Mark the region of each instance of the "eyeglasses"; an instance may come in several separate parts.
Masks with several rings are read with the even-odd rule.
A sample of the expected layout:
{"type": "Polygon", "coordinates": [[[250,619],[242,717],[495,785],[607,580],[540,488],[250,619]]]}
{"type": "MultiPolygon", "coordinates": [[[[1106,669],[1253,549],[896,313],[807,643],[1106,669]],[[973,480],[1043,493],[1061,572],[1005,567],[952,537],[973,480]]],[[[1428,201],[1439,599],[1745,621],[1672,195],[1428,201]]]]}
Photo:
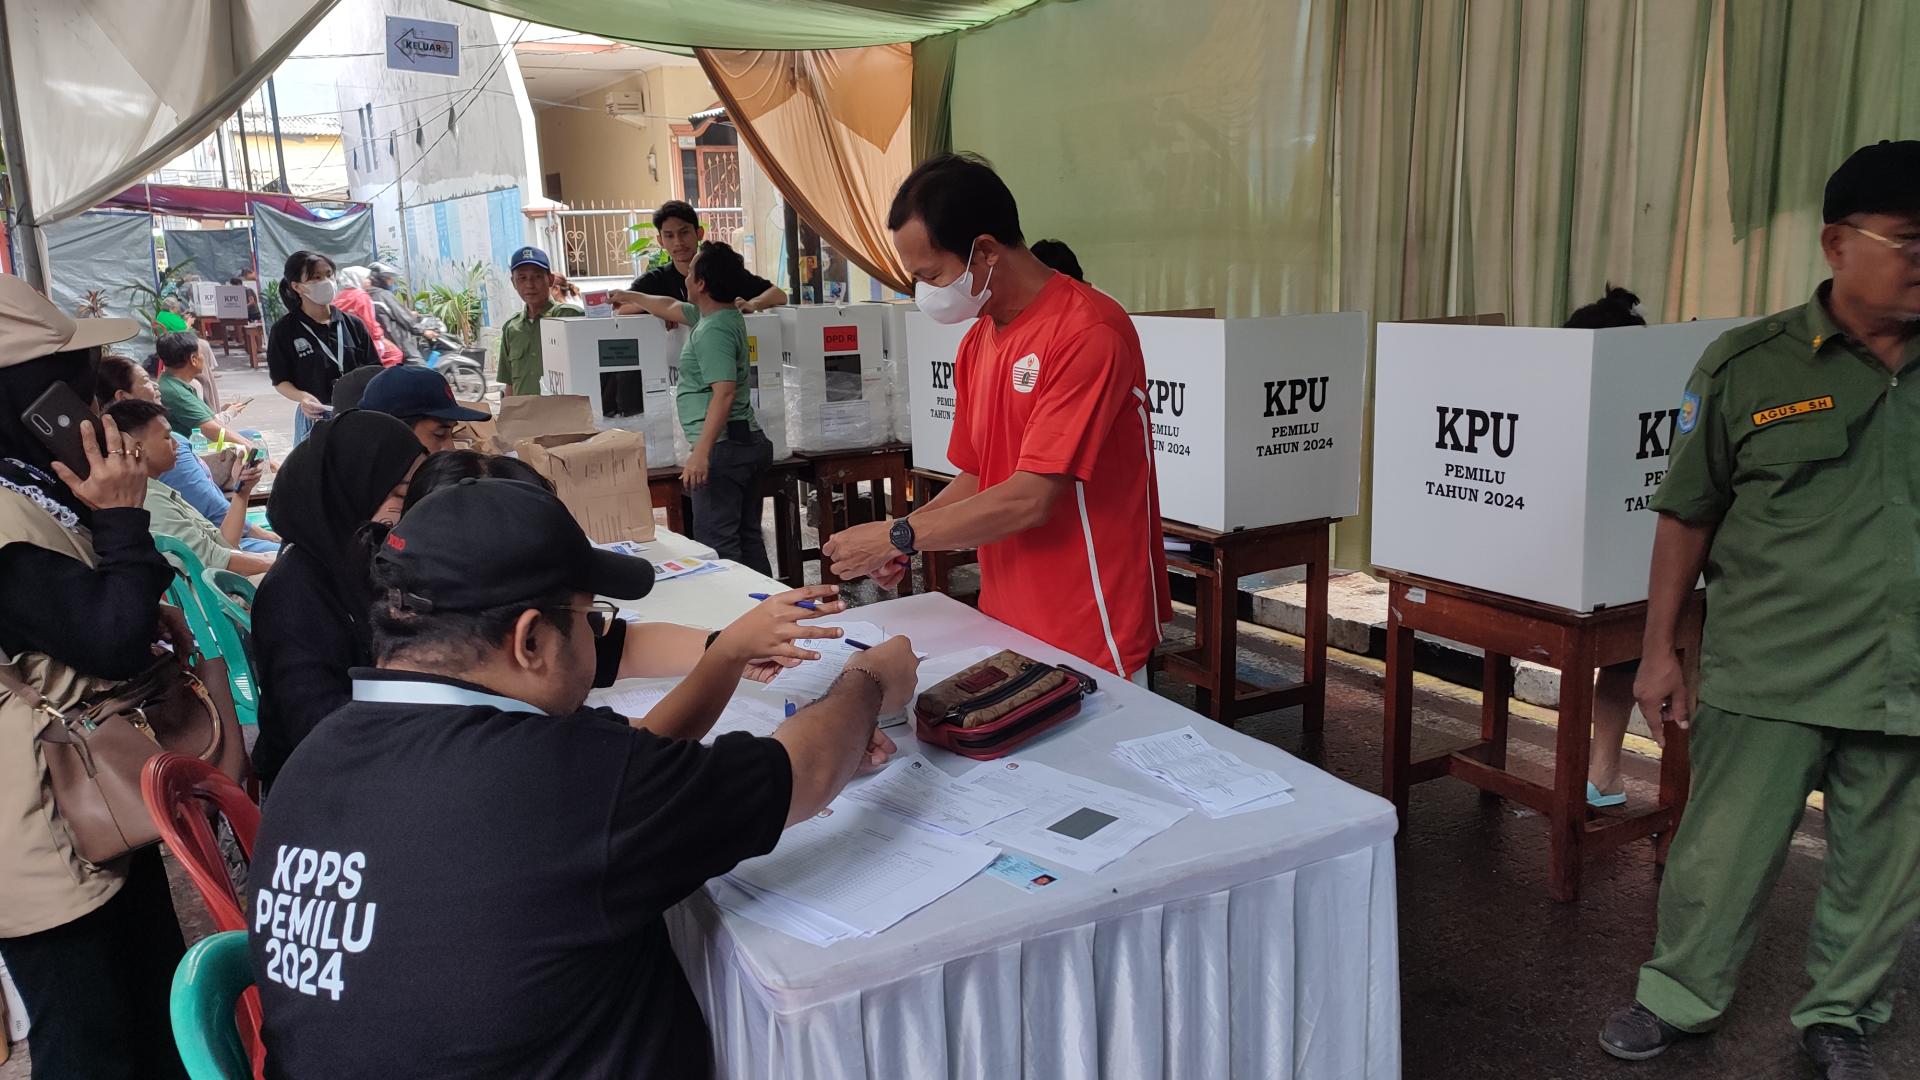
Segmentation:
{"type": "Polygon", "coordinates": [[[582,613],[586,615],[588,626],[596,638],[606,636],[614,622],[618,620],[619,610],[616,605],[608,601],[597,601],[586,607],[563,606],[554,610],[582,613]]]}
{"type": "Polygon", "coordinates": [[[1895,250],[1909,257],[1920,256],[1920,238],[1903,241],[1893,239],[1859,226],[1848,223],[1849,228],[1891,250],[1895,250]]]}

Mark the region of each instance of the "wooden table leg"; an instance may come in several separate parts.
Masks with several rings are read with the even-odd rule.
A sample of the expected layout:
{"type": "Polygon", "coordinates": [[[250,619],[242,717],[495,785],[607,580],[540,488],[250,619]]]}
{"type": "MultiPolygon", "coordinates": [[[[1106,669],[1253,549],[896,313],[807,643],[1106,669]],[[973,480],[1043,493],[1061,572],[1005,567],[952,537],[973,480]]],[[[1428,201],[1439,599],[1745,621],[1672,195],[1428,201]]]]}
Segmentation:
{"type": "Polygon", "coordinates": [[[1303,654],[1303,682],[1309,687],[1302,711],[1303,732],[1311,733],[1323,731],[1326,694],[1326,660],[1328,629],[1328,587],[1329,561],[1323,557],[1307,565],[1304,645],[1303,654]]]}
{"type": "Polygon", "coordinates": [[[791,477],[782,475],[778,480],[773,493],[775,525],[775,546],[781,580],[791,588],[800,588],[804,583],[804,570],[800,556],[802,545],[801,530],[796,492],[796,483],[791,477]]]}
{"type": "Polygon", "coordinates": [[[654,505],[664,509],[668,530],[688,536],[683,500],[684,489],[679,477],[649,480],[650,498],[654,505]]]}
{"type": "Polygon", "coordinates": [[[1582,869],[1581,839],[1588,815],[1585,793],[1591,735],[1593,689],[1596,669],[1592,631],[1572,628],[1565,635],[1571,646],[1563,651],[1560,703],[1556,735],[1550,839],[1549,895],[1557,901],[1568,902],[1578,899],[1582,869]]]}
{"type": "Polygon", "coordinates": [[[1484,760],[1491,767],[1501,769],[1506,768],[1510,700],[1513,692],[1514,672],[1510,657],[1489,653],[1483,657],[1482,702],[1482,739],[1489,743],[1484,760]]]}
{"type": "Polygon", "coordinates": [[[1401,836],[1405,835],[1408,819],[1412,746],[1415,633],[1400,623],[1397,605],[1405,602],[1403,587],[1391,586],[1387,631],[1385,684],[1383,693],[1385,722],[1384,755],[1384,793],[1397,811],[1401,836]]]}
{"type": "Polygon", "coordinates": [[[814,487],[820,502],[820,509],[818,533],[818,543],[821,554],[819,561],[821,584],[837,583],[841,580],[831,571],[831,561],[824,552],[831,538],[840,528],[833,486],[816,482],[814,487]]]}
{"type": "Polygon", "coordinates": [[[1238,680],[1237,676],[1238,594],[1239,563],[1232,544],[1215,544],[1214,551],[1216,576],[1214,582],[1215,595],[1214,622],[1210,630],[1215,646],[1209,654],[1216,692],[1212,720],[1232,727],[1237,718],[1238,680]]]}

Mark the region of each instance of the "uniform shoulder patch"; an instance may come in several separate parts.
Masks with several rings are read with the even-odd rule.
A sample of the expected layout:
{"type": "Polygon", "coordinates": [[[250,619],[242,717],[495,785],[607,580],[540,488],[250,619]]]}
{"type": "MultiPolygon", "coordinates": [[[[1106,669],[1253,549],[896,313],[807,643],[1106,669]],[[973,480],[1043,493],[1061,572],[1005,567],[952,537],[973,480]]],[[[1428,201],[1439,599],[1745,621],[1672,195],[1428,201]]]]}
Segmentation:
{"type": "Polygon", "coordinates": [[[1701,399],[1700,395],[1688,389],[1683,395],[1682,405],[1677,420],[1677,429],[1680,434],[1690,433],[1697,425],[1700,417],[1701,399]]]}
{"type": "Polygon", "coordinates": [[[1783,312],[1729,330],[1714,341],[1703,353],[1698,368],[1708,375],[1716,375],[1737,357],[1751,351],[1785,332],[1787,319],[1794,312],[1783,312]]]}

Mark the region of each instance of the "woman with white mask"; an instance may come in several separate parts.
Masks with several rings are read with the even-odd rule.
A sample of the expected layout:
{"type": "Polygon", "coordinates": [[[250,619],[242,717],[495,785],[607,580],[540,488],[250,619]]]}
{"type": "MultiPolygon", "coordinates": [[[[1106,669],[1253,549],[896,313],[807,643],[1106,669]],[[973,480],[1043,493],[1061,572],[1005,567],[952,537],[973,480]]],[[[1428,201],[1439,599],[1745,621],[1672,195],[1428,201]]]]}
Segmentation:
{"type": "Polygon", "coordinates": [[[380,363],[370,332],[362,320],[331,305],[337,294],[334,263],[322,254],[304,250],[295,252],[288,258],[278,290],[287,311],[272,327],[267,348],[269,376],[277,392],[297,405],[294,428],[295,442],[303,441],[314,423],[328,416],[334,383],[341,375],[358,367],[380,363]]]}

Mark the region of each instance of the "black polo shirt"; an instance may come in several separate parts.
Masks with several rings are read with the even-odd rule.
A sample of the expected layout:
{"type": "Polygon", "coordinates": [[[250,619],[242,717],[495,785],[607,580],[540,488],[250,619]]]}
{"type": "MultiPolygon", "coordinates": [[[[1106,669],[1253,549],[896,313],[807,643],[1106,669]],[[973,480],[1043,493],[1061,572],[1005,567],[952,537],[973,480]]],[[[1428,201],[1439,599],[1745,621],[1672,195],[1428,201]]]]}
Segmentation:
{"type": "Polygon", "coordinates": [[[358,367],[380,363],[368,329],[356,316],[335,309],[332,322],[317,323],[297,307],[275,322],[268,336],[267,359],[271,383],[291,382],[297,389],[312,394],[323,404],[331,402],[334,382],[343,374],[358,367]],[[337,365],[329,353],[338,353],[337,365]]]}
{"type": "Polygon", "coordinates": [[[289,1078],[412,1077],[703,1077],[711,1074],[709,1032],[670,945],[661,914],[710,879],[776,846],[788,811],[792,778],[785,748],[775,740],[729,733],[708,746],[653,736],[605,709],[552,718],[458,680],[356,669],[356,700],[320,724],[286,763],[265,806],[252,872],[251,949],[263,1007],[268,1076],[289,1078]]]}
{"type": "MultiPolygon", "coordinates": [[[[686,291],[685,276],[670,262],[662,266],[646,272],[637,277],[631,285],[631,290],[652,295],[667,296],[685,302],[688,298],[686,291]]],[[[756,275],[750,275],[747,290],[742,299],[752,299],[773,288],[773,283],[756,275]]]]}

